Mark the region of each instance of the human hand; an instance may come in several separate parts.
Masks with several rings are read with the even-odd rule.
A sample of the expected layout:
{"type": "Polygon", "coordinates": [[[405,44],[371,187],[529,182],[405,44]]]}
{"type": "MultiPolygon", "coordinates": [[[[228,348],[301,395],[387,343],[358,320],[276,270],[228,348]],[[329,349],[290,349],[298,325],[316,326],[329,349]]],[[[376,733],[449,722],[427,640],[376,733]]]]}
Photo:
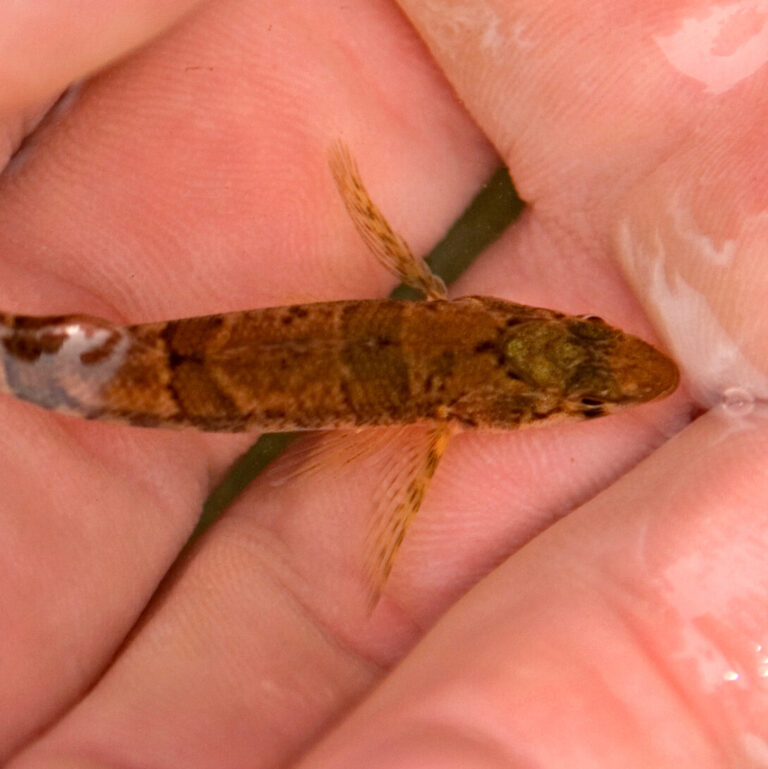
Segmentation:
{"type": "MultiPolygon", "coordinates": [[[[242,438],[148,431],[71,421],[4,398],[3,559],[2,745],[19,766],[49,762],[278,766],[309,750],[306,767],[560,765],[667,766],[683,755],[704,766],[753,761],[764,735],[759,649],[763,629],[762,433],[756,411],[737,420],[713,410],[628,471],[687,421],[686,392],[666,401],[595,422],[513,434],[459,436],[448,451],[378,609],[369,620],[360,605],[351,529],[360,523],[377,473],[366,469],[354,487],[313,474],[276,488],[262,477],[173,570],[134,632],[125,639],[188,535],[211,483],[244,445],[242,438]],[[322,736],[345,715],[348,720],[325,741],[322,736]]],[[[432,245],[493,168],[493,155],[398,12],[386,2],[317,10],[306,3],[253,5],[241,1],[204,5],[177,29],[90,82],[62,115],[43,127],[3,179],[3,309],[35,313],[85,311],[119,320],[140,321],[314,299],[360,298],[384,293],[388,277],[366,256],[343,212],[323,162],[326,144],[341,134],[354,149],[374,198],[418,253],[432,245]]],[[[656,322],[708,406],[729,386],[747,387],[758,397],[759,290],[741,274],[760,245],[759,109],[758,72],[716,96],[670,63],[675,18],[643,20],[644,10],[591,6],[588,17],[563,4],[526,8],[468,4],[431,14],[426,4],[404,4],[444,73],[509,166],[530,211],[473,269],[453,293],[487,293],[567,311],[596,313],[628,331],[651,335],[640,307],[656,322]],[[709,353],[737,341],[745,358],[709,353]]]]}

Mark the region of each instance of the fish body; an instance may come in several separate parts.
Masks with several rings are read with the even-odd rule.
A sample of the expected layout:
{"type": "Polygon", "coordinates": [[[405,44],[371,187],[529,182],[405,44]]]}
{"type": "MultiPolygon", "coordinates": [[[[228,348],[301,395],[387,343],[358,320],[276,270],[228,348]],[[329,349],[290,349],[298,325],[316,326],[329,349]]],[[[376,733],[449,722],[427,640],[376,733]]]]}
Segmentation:
{"type": "Polygon", "coordinates": [[[578,317],[483,296],[472,296],[450,301],[409,302],[384,299],[314,303],[127,326],[85,316],[41,318],[1,316],[0,345],[5,391],[46,408],[86,417],[154,427],[188,427],[208,431],[273,431],[397,425],[446,421],[465,428],[511,429],[560,417],[590,418],[665,395],[677,385],[677,369],[671,361],[648,344],[593,317],[578,317]]]}

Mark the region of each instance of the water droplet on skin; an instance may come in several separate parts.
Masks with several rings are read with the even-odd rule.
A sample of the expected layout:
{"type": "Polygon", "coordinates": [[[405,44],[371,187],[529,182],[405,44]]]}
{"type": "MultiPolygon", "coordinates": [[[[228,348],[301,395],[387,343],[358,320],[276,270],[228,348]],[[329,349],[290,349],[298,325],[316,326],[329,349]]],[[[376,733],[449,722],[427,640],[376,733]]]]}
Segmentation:
{"type": "Polygon", "coordinates": [[[751,413],[754,407],[754,397],[748,390],[738,387],[731,387],[724,391],[722,397],[722,404],[726,412],[734,416],[745,416],[751,413]]]}

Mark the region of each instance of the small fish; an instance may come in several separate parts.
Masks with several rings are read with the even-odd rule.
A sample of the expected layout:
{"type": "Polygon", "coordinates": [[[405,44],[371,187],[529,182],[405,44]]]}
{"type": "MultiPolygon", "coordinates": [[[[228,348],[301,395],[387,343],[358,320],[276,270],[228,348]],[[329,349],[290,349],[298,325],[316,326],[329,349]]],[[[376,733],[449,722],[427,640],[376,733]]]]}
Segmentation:
{"type": "Polygon", "coordinates": [[[564,419],[590,419],[669,395],[678,385],[678,369],[670,359],[642,340],[618,330],[596,316],[573,316],[484,296],[448,300],[444,284],[392,229],[369,197],[347,147],[337,143],[330,152],[331,171],[352,220],[369,249],[388,270],[426,296],[426,301],[367,300],[313,303],[126,326],[84,315],[38,317],[0,314],[0,391],[65,414],[144,427],[187,428],[214,432],[306,430],[423,425],[422,439],[374,519],[367,562],[373,595],[380,594],[396,554],[452,434],[461,429],[512,429],[564,419]]]}

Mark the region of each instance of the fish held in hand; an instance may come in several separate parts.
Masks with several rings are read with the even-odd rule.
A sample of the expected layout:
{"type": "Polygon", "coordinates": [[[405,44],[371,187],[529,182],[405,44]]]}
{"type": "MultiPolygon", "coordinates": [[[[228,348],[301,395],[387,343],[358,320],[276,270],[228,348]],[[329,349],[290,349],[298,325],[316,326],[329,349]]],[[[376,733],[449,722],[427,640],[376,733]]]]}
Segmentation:
{"type": "Polygon", "coordinates": [[[515,429],[565,419],[590,419],[666,396],[677,387],[679,375],[674,362],[647,343],[592,316],[573,316],[484,296],[448,300],[444,284],[392,229],[368,195],[347,147],[337,143],[330,152],[331,171],[353,223],[374,256],[400,279],[422,293],[428,301],[367,300],[312,303],[133,325],[120,325],[85,315],[36,317],[0,314],[0,390],[43,407],[71,415],[147,427],[188,428],[213,432],[307,430],[424,425],[417,452],[406,452],[408,466],[397,469],[386,497],[377,503],[368,548],[367,563],[372,597],[377,597],[451,435],[458,429],[515,429]]]}

